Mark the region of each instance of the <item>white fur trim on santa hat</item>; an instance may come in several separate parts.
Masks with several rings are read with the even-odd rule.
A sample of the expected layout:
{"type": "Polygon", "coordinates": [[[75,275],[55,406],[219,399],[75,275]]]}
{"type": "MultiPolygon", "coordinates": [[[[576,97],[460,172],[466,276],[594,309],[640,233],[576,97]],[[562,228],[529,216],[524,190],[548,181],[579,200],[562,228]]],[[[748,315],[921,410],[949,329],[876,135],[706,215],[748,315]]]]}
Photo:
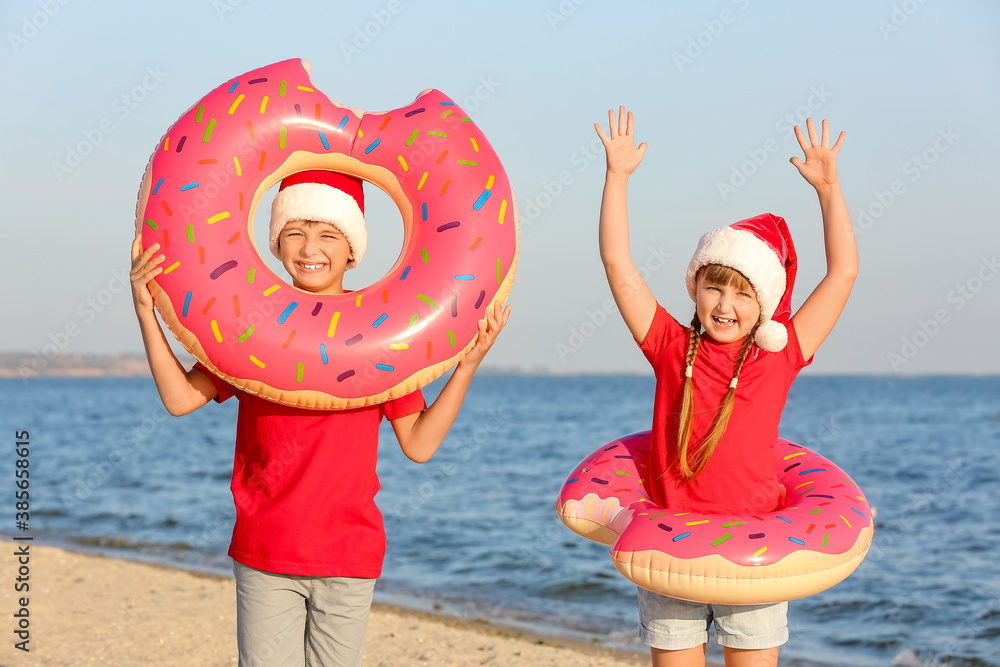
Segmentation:
{"type": "Polygon", "coordinates": [[[353,197],[342,191],[321,183],[300,183],[286,187],[280,191],[273,201],[270,224],[269,243],[272,254],[279,258],[278,239],[283,228],[289,221],[300,220],[320,222],[331,224],[343,233],[352,251],[354,259],[347,264],[346,268],[353,268],[359,264],[363,257],[367,244],[367,235],[363,213],[353,197]]]}
{"type": "Polygon", "coordinates": [[[761,323],[755,335],[755,341],[760,348],[772,352],[781,351],[787,343],[787,331],[784,325],[771,319],[785,291],[787,274],[783,263],[771,247],[751,232],[728,226],[707,232],[701,239],[687,270],[686,281],[690,297],[696,301],[696,278],[699,268],[709,264],[716,264],[735,269],[747,278],[757,293],[761,311],[761,323]]]}
{"type": "Polygon", "coordinates": [[[763,320],[770,320],[784,293],[786,285],[786,273],[783,263],[771,247],[751,232],[730,227],[724,227],[706,233],[701,239],[687,270],[686,281],[690,297],[695,301],[696,277],[699,268],[709,264],[717,264],[737,270],[747,278],[757,293],[763,320]]]}

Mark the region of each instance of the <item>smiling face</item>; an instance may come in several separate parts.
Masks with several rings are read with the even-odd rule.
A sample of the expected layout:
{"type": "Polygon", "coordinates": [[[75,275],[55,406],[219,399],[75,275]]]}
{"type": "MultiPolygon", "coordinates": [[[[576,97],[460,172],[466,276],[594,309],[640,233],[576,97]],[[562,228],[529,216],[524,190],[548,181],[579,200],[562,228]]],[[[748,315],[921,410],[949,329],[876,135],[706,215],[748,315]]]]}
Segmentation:
{"type": "Polygon", "coordinates": [[[279,256],[295,287],[317,294],[343,294],[342,282],[347,263],[355,258],[344,235],[334,225],[319,222],[295,220],[286,223],[279,236],[278,243],[279,256]]]}
{"type": "Polygon", "coordinates": [[[743,275],[726,267],[715,265],[708,265],[699,272],[696,287],[696,310],[706,334],[719,343],[729,343],[741,340],[757,325],[761,311],[756,292],[743,275]]]}

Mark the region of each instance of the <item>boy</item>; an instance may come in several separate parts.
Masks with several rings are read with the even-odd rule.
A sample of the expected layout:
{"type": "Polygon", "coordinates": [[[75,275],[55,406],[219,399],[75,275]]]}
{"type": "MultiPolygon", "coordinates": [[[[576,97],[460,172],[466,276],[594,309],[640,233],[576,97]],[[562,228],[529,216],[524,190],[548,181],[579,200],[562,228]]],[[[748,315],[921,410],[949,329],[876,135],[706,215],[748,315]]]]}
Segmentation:
{"type": "MultiPolygon", "coordinates": [[[[403,451],[412,461],[425,462],[435,453],[457,415],[475,370],[507,321],[510,308],[497,304],[479,324],[479,341],[460,362],[433,405],[427,407],[420,390],[383,404],[348,410],[320,411],[289,407],[248,394],[222,381],[199,364],[187,372],[175,358],[155,316],[147,283],[161,272],[157,243],[142,252],[138,233],[132,246],[132,294],[149,364],[160,398],[171,415],[185,415],[213,400],[219,403],[235,395],[240,402],[232,490],[238,515],[230,548],[237,585],[239,666],[360,665],[375,578],[379,577],[386,544],[382,518],[373,500],[379,487],[376,471],[378,424],[386,416],[403,451]]],[[[295,287],[317,294],[343,294],[343,273],[361,262],[367,243],[361,180],[330,171],[306,171],[285,178],[271,208],[270,247],[289,274],[295,287]]]]}

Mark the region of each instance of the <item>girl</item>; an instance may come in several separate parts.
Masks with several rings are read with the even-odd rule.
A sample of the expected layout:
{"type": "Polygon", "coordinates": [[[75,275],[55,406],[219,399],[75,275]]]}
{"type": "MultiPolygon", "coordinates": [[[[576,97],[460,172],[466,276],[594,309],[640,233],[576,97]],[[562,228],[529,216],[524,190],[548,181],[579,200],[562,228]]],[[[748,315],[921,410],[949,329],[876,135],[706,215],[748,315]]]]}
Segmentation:
{"type": "MultiPolygon", "coordinates": [[[[828,273],[792,318],[790,304],[797,259],[784,219],[767,213],[704,234],[687,271],[686,285],[696,307],[690,327],[683,327],[659,305],[630,259],[626,199],[628,177],[640,164],[647,144],[634,145],[634,118],[621,107],[617,118],[609,111],[609,137],[595,124],[608,156],[600,220],[600,250],[611,290],[624,321],[654,369],[656,378],[649,492],[656,504],[681,511],[745,514],[773,511],[784,498],[774,470],[774,442],[789,386],[832,329],[844,307],[857,273],[857,251],[848,211],[837,180],[836,158],[846,134],[842,133],[831,148],[826,120],[818,139],[811,119],[807,120],[808,143],[797,125],[794,131],[806,159],[791,158],[791,162],[818,194],[822,213],[828,273]]],[[[709,623],[716,622],[716,642],[724,646],[727,667],[776,665],[780,645],[787,641],[787,603],[767,605],[706,605],[665,597],[639,588],[641,639],[651,647],[653,667],[704,666],[709,623]]]]}

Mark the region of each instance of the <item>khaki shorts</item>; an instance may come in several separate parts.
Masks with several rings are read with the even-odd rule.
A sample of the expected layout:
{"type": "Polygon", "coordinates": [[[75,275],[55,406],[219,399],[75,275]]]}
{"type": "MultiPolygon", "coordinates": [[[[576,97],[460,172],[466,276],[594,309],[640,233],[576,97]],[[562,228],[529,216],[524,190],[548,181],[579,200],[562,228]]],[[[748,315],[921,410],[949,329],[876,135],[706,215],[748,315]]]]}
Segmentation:
{"type": "Polygon", "coordinates": [[[344,577],[315,577],[277,574],[255,569],[234,561],[233,567],[237,586],[237,627],[240,667],[360,667],[375,579],[344,577]]]}
{"type": "Polygon", "coordinates": [[[716,631],[715,641],[718,645],[738,649],[764,649],[779,646],[788,640],[787,615],[787,602],[759,605],[712,605],[686,601],[661,595],[639,588],[640,620],[639,635],[642,641],[650,647],[665,650],[679,650],[691,648],[707,643],[709,636],[708,629],[714,620],[716,631]]]}

